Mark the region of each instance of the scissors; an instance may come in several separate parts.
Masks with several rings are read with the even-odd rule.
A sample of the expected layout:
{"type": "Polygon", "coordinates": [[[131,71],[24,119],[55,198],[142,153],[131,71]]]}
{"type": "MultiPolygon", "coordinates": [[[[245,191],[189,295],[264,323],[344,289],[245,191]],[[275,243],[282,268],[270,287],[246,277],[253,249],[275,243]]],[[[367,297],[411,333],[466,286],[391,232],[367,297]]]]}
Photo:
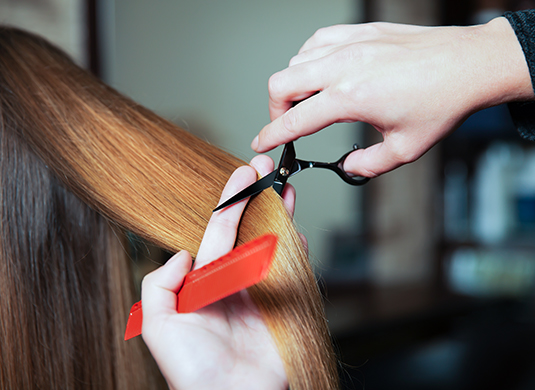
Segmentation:
{"type": "Polygon", "coordinates": [[[349,154],[358,149],[358,145],[354,144],[352,150],[343,155],[340,159],[335,162],[329,163],[300,160],[296,158],[296,154],[293,142],[288,142],[285,146],[277,169],[244,189],[217,207],[213,212],[217,211],[234,204],[244,199],[257,194],[270,187],[272,187],[281,196],[288,178],[308,168],[319,168],[328,169],[335,172],[342,180],[351,185],[362,185],[368,182],[369,178],[357,176],[353,177],[348,175],[343,169],[343,163],[349,154]]]}

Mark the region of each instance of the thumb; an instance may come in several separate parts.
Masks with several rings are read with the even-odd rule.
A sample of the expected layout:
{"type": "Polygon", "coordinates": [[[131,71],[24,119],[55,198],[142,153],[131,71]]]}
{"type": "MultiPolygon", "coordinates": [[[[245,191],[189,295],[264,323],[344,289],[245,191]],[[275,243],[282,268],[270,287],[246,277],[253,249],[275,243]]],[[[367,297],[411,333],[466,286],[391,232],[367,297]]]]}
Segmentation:
{"type": "Polygon", "coordinates": [[[162,266],[144,277],[142,284],[143,327],[144,328],[152,322],[156,318],[162,315],[177,314],[177,294],[181,287],[187,273],[191,270],[192,262],[190,254],[186,251],[181,251],[175,255],[162,266]]]}
{"type": "Polygon", "coordinates": [[[359,149],[351,153],[346,159],[343,167],[346,172],[359,176],[373,178],[393,170],[407,163],[414,161],[422,155],[420,154],[414,154],[413,150],[403,152],[402,148],[396,148],[396,150],[392,150],[387,142],[385,141],[373,145],[364,149],[359,149]]]}

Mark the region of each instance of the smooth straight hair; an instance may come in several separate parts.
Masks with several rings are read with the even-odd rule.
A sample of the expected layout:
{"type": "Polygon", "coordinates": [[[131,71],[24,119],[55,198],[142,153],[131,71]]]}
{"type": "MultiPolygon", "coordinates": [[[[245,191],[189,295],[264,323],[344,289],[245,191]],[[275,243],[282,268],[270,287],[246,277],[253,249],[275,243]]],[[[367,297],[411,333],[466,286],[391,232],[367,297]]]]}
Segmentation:
{"type": "MultiPolygon", "coordinates": [[[[0,165],[1,169],[0,282],[0,387],[4,389],[145,389],[157,387],[162,380],[154,369],[141,340],[122,341],[128,309],[134,301],[132,277],[123,239],[123,231],[132,232],[166,250],[174,252],[184,249],[196,254],[211,213],[229,176],[244,162],[203,141],[120,94],[77,66],[62,52],[41,38],[13,28],[3,27],[0,31],[0,165]]],[[[237,245],[270,231],[280,236],[274,263],[267,279],[248,290],[260,309],[283,360],[291,389],[333,389],[338,387],[337,368],[318,287],[299,236],[278,194],[268,189],[250,201],[240,223],[237,245]]]]}

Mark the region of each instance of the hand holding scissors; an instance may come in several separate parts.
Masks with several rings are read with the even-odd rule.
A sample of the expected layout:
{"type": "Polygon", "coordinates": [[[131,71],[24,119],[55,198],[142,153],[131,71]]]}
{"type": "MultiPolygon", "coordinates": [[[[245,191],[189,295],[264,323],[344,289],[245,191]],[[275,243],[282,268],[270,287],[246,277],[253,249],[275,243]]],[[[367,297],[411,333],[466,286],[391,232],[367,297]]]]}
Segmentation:
{"type": "Polygon", "coordinates": [[[521,38],[525,33],[519,20],[529,20],[531,11],[523,11],[496,18],[484,25],[453,27],[431,27],[384,23],[337,25],[318,30],[301,48],[298,54],[291,59],[287,68],[272,75],[269,81],[269,107],[271,122],[263,128],[251,145],[256,152],[263,153],[289,141],[313,134],[335,123],[362,122],[372,126],[383,136],[383,141],[358,151],[347,159],[345,166],[348,171],[369,177],[376,177],[407,163],[415,161],[459,126],[471,113],[505,102],[535,99],[528,65],[518,38],[508,19],[515,20],[521,38]],[[297,107],[293,107],[296,101],[303,101],[297,107]]]}

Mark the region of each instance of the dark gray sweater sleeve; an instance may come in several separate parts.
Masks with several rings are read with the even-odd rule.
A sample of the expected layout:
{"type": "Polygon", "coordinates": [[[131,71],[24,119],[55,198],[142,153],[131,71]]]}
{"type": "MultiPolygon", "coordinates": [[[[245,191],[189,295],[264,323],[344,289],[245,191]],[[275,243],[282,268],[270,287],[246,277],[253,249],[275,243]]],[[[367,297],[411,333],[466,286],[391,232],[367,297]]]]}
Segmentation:
{"type": "MultiPolygon", "coordinates": [[[[535,9],[515,12],[508,12],[504,15],[510,23],[516,35],[524,53],[530,73],[533,88],[535,92],[535,9]]],[[[525,138],[535,142],[535,100],[528,102],[515,102],[509,104],[509,108],[513,121],[519,132],[525,138]]]]}

